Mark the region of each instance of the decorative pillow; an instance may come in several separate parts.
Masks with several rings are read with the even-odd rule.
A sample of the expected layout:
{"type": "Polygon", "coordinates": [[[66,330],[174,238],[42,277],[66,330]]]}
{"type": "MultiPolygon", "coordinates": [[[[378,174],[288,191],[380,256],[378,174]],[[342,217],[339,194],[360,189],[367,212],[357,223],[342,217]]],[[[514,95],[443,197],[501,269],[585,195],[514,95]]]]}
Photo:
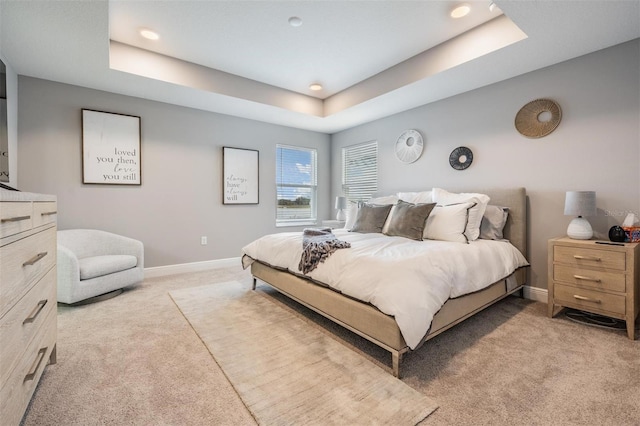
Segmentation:
{"type": "Polygon", "coordinates": [[[423,191],[421,192],[402,192],[396,193],[399,199],[410,203],[419,204],[426,203],[430,203],[434,202],[433,197],[433,191],[423,191]]]}
{"type": "Polygon", "coordinates": [[[440,205],[435,206],[427,219],[423,238],[427,239],[467,243],[468,241],[465,233],[470,209],[475,206],[475,202],[465,202],[467,203],[453,204],[444,206],[440,205]]]}
{"type": "Polygon", "coordinates": [[[480,239],[502,240],[504,237],[503,232],[508,216],[508,208],[498,206],[488,205],[486,209],[481,223],[480,234],[480,239]]]}
{"type": "Polygon", "coordinates": [[[435,206],[435,203],[427,204],[415,204],[409,203],[399,200],[395,206],[393,214],[390,219],[388,229],[383,231],[384,234],[391,236],[399,236],[416,240],[422,240],[427,218],[435,206]]]}
{"type": "Polygon", "coordinates": [[[398,201],[398,197],[395,195],[389,195],[387,196],[382,196],[370,199],[368,202],[369,204],[380,205],[392,205],[392,208],[383,227],[382,232],[386,232],[388,229],[390,218],[392,217],[395,207],[396,202],[398,201]]]}
{"type": "Polygon", "coordinates": [[[352,232],[369,233],[381,233],[388,215],[393,205],[386,205],[382,206],[367,204],[365,204],[359,208],[354,225],[351,229],[352,232]]]}
{"type": "Polygon", "coordinates": [[[357,215],[359,208],[357,204],[355,203],[351,203],[346,210],[346,219],[344,229],[349,230],[352,228],[355,223],[357,215]]]}
{"type": "Polygon", "coordinates": [[[452,193],[440,188],[433,188],[433,201],[440,205],[447,205],[468,202],[475,202],[476,206],[470,210],[468,222],[465,234],[469,241],[474,241],[480,236],[480,227],[483,216],[490,199],[490,197],[484,194],[474,193],[452,193]]]}

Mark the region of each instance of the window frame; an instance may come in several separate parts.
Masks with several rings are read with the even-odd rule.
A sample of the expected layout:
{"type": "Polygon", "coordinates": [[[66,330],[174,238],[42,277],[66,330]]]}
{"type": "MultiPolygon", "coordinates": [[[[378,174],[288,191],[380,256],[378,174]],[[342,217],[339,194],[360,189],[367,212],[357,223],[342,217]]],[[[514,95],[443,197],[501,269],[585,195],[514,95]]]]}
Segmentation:
{"type": "Polygon", "coordinates": [[[318,150],[314,148],[284,144],[276,144],[276,177],[275,181],[276,187],[276,227],[289,227],[296,226],[315,225],[318,223],[317,214],[317,192],[318,180],[317,176],[318,168],[318,150]],[[312,153],[312,168],[313,184],[307,184],[279,183],[281,173],[281,169],[278,167],[279,153],[281,149],[295,150],[312,153]],[[280,219],[278,213],[280,188],[301,188],[310,190],[310,211],[311,217],[300,219],[280,219]]]}

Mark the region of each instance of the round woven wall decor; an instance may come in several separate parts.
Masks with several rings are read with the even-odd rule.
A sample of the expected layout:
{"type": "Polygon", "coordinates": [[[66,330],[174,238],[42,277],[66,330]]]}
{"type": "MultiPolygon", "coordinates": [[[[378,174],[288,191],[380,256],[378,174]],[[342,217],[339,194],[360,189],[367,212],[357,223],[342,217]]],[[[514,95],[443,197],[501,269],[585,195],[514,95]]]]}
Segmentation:
{"type": "Polygon", "coordinates": [[[523,106],[518,112],[515,118],[515,126],[519,133],[530,138],[541,138],[553,132],[560,123],[562,114],[560,107],[556,102],[548,99],[536,99],[523,106]]]}
{"type": "Polygon", "coordinates": [[[404,131],[398,138],[395,144],[394,149],[397,158],[402,162],[406,164],[413,163],[419,158],[422,153],[424,144],[422,136],[417,130],[410,129],[404,131]]]}

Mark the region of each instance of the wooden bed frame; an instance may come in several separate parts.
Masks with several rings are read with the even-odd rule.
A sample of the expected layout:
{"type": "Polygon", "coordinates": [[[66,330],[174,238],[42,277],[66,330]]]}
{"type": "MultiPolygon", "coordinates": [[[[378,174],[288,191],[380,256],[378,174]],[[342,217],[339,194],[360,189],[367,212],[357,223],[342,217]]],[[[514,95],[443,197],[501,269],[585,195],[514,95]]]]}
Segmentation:
{"type": "MultiPolygon", "coordinates": [[[[335,291],[283,270],[255,261],[251,266],[254,290],[257,278],[285,295],[390,352],[392,356],[392,371],[395,377],[400,377],[400,366],[403,354],[409,350],[393,317],[383,313],[370,304],[361,302],[335,291]]],[[[521,268],[509,276],[478,292],[448,300],[434,317],[429,331],[418,347],[428,340],[511,294],[521,290],[526,281],[527,268],[521,268]]],[[[477,192],[487,194],[491,199],[490,204],[509,208],[509,215],[504,231],[505,237],[527,257],[527,218],[526,193],[524,187],[503,189],[462,190],[458,192],[477,192]]]]}

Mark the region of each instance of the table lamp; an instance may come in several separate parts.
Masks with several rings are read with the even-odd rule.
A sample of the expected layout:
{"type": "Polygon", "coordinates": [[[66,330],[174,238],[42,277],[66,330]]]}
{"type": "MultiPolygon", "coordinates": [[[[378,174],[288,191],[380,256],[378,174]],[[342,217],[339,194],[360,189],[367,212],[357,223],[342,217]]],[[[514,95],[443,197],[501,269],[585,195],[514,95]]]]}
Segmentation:
{"type": "Polygon", "coordinates": [[[577,216],[570,223],[567,230],[567,235],[571,238],[585,240],[590,239],[593,235],[593,230],[589,222],[583,216],[596,216],[596,195],[594,191],[566,191],[564,215],[577,216]]]}
{"type": "Polygon", "coordinates": [[[345,210],[347,207],[347,198],[343,196],[338,196],[335,200],[335,208],[338,210],[336,218],[339,221],[345,221],[346,219],[346,214],[345,210]]]}

